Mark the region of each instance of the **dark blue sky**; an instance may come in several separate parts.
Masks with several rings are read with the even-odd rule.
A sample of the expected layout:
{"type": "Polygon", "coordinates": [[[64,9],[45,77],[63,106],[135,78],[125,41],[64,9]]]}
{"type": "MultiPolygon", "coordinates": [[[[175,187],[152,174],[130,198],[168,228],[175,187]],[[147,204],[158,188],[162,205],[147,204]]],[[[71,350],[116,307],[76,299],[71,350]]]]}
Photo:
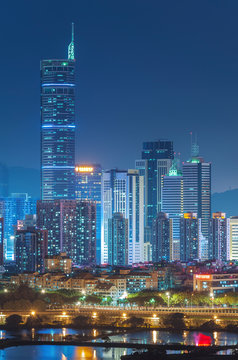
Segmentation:
{"type": "Polygon", "coordinates": [[[99,162],[106,168],[115,167],[124,168],[133,167],[135,159],[139,158],[143,141],[166,138],[174,140],[175,150],[181,153],[182,160],[189,158],[190,144],[189,131],[197,132],[201,153],[209,161],[213,162],[213,192],[238,187],[237,145],[238,129],[238,0],[163,1],[155,0],[86,0],[62,1],[14,0],[1,3],[0,37],[1,49],[0,69],[1,87],[1,104],[0,161],[12,166],[39,168],[40,156],[40,110],[39,61],[44,58],[64,58],[67,54],[67,47],[70,40],[70,22],[75,21],[76,52],[78,77],[77,121],[78,131],[77,160],[99,162]]]}

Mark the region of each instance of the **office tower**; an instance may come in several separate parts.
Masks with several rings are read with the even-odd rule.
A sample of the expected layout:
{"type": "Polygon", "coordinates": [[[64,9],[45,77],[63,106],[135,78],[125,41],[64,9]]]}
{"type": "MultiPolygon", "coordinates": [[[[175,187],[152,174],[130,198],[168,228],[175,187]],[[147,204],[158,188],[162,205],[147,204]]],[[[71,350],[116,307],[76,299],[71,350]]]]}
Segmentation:
{"type": "Polygon", "coordinates": [[[101,256],[100,252],[101,246],[101,184],[102,170],[101,165],[97,164],[78,164],[75,168],[75,175],[76,183],[75,187],[76,193],[76,199],[81,200],[88,200],[96,202],[96,243],[97,241],[96,250],[97,264],[100,264],[101,260],[101,256]]]}
{"type": "Polygon", "coordinates": [[[141,175],[144,175],[145,179],[145,226],[151,227],[154,219],[161,210],[162,201],[161,196],[161,188],[162,176],[168,174],[170,168],[172,164],[172,159],[174,158],[173,145],[173,141],[163,140],[160,140],[152,142],[144,142],[143,145],[142,156],[142,160],[144,160],[144,166],[141,160],[136,161],[136,168],[139,169],[141,175]]]}
{"type": "Polygon", "coordinates": [[[59,255],[61,252],[65,252],[77,265],[86,264],[90,265],[96,263],[96,207],[95,202],[74,200],[51,200],[46,201],[37,201],[37,228],[48,230],[48,252],[49,256],[59,255]]]}
{"type": "Polygon", "coordinates": [[[229,252],[230,248],[230,219],[226,218],[226,214],[221,212],[217,212],[212,214],[209,224],[209,240],[208,244],[209,254],[209,259],[213,259],[223,261],[229,260],[230,256],[229,252]]]}
{"type": "Polygon", "coordinates": [[[29,272],[34,272],[36,271],[42,273],[44,272],[44,260],[47,255],[48,247],[47,243],[48,241],[48,234],[47,230],[40,230],[33,227],[27,227],[26,229],[16,230],[15,237],[15,243],[16,251],[15,249],[16,259],[16,268],[18,273],[29,272]]]}
{"type": "Polygon", "coordinates": [[[9,193],[9,175],[8,168],[5,164],[1,163],[0,164],[0,197],[8,197],[9,193]]]}
{"type": "Polygon", "coordinates": [[[184,216],[180,220],[180,259],[183,261],[188,261],[195,260],[200,258],[200,250],[201,228],[201,219],[198,219],[197,214],[189,212],[190,213],[184,213],[184,216]]]}
{"type": "Polygon", "coordinates": [[[23,220],[27,214],[36,214],[36,200],[31,198],[25,193],[12,193],[10,197],[4,198],[0,198],[0,217],[4,217],[4,258],[7,260],[14,260],[14,253],[15,249],[14,240],[15,242],[14,233],[14,229],[17,225],[18,220],[23,220]]]}
{"type": "Polygon", "coordinates": [[[152,229],[152,261],[155,262],[159,262],[164,260],[166,261],[170,261],[171,259],[172,237],[172,221],[173,220],[169,219],[168,214],[162,213],[164,212],[159,212],[156,218],[154,219],[152,229]]]}
{"type": "Polygon", "coordinates": [[[172,260],[180,260],[180,220],[183,215],[183,181],[182,172],[178,168],[177,161],[174,159],[171,167],[168,174],[162,177],[162,211],[168,214],[170,219],[172,219],[173,223],[172,244],[172,251],[171,256],[172,260]]]}
{"type": "Polygon", "coordinates": [[[131,265],[135,263],[143,262],[144,258],[144,177],[140,175],[138,170],[129,169],[127,175],[127,182],[126,199],[127,203],[126,210],[126,217],[128,220],[128,264],[131,265]]]}
{"type": "Polygon", "coordinates": [[[128,264],[128,219],[124,218],[123,214],[119,213],[114,213],[110,219],[108,219],[108,262],[111,265],[124,266],[128,264]]]}
{"type": "Polygon", "coordinates": [[[238,260],[238,216],[233,216],[231,217],[230,218],[230,260],[238,260]]]}
{"type": "Polygon", "coordinates": [[[202,236],[201,243],[201,250],[202,260],[205,260],[209,258],[208,251],[209,223],[211,216],[211,163],[204,162],[203,158],[199,157],[199,149],[197,144],[193,144],[192,153],[191,159],[183,164],[183,176],[184,208],[184,212],[187,213],[188,212],[197,213],[197,217],[201,219],[202,236]]]}
{"type": "Polygon", "coordinates": [[[65,199],[75,199],[75,193],[74,173],[75,163],[75,68],[73,28],[72,29],[72,40],[68,49],[68,59],[60,60],[42,60],[41,63],[41,196],[42,200],[65,199]]]}
{"type": "Polygon", "coordinates": [[[4,240],[4,219],[2,218],[0,218],[0,266],[3,266],[4,262],[4,246],[3,248],[4,240]]]}
{"type": "Polygon", "coordinates": [[[136,263],[143,261],[144,253],[143,247],[144,241],[144,180],[143,176],[139,175],[139,171],[130,169],[128,171],[113,169],[104,172],[102,176],[102,219],[101,248],[101,263],[107,263],[108,261],[109,244],[108,231],[108,220],[111,219],[114,213],[121,213],[125,219],[128,219],[128,240],[129,264],[136,263]]]}

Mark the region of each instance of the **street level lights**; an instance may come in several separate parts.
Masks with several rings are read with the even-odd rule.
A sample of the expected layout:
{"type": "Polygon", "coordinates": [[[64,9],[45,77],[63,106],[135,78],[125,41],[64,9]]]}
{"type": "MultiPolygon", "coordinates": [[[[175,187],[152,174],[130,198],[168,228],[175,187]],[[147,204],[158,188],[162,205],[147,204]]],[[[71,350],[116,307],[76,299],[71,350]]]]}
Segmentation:
{"type": "Polygon", "coordinates": [[[214,307],[214,295],[212,291],[210,294],[210,295],[212,302],[212,307],[214,307]]]}
{"type": "Polygon", "coordinates": [[[169,308],[170,297],[170,293],[168,292],[166,292],[166,295],[168,299],[168,306],[169,308]]]}

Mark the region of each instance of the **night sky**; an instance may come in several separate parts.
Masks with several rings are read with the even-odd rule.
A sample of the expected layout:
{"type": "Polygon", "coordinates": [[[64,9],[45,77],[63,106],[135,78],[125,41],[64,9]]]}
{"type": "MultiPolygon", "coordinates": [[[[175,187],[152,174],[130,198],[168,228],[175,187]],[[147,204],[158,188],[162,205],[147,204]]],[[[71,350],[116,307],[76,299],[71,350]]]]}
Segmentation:
{"type": "Polygon", "coordinates": [[[77,124],[78,128],[76,158],[80,161],[100,162],[104,168],[134,168],[134,159],[140,159],[142,141],[166,138],[174,141],[175,151],[181,152],[181,160],[187,160],[190,153],[190,141],[189,132],[197,133],[201,155],[213,163],[213,192],[238,187],[237,145],[238,131],[238,1],[201,0],[197,1],[169,0],[86,0],[62,1],[15,0],[1,2],[0,38],[1,48],[0,70],[1,84],[1,101],[0,161],[10,165],[39,169],[40,163],[40,60],[47,58],[65,58],[70,40],[71,22],[75,22],[77,70],[77,124]]]}

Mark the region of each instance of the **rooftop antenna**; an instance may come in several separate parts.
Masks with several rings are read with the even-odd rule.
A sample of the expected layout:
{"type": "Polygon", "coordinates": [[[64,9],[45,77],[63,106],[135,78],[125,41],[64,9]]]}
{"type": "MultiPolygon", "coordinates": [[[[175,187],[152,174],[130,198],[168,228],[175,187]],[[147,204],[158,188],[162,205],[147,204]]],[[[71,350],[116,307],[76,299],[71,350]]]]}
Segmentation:
{"type": "Polygon", "coordinates": [[[72,30],[71,41],[68,47],[68,59],[73,60],[75,60],[74,53],[74,23],[72,23],[72,30]]]}

